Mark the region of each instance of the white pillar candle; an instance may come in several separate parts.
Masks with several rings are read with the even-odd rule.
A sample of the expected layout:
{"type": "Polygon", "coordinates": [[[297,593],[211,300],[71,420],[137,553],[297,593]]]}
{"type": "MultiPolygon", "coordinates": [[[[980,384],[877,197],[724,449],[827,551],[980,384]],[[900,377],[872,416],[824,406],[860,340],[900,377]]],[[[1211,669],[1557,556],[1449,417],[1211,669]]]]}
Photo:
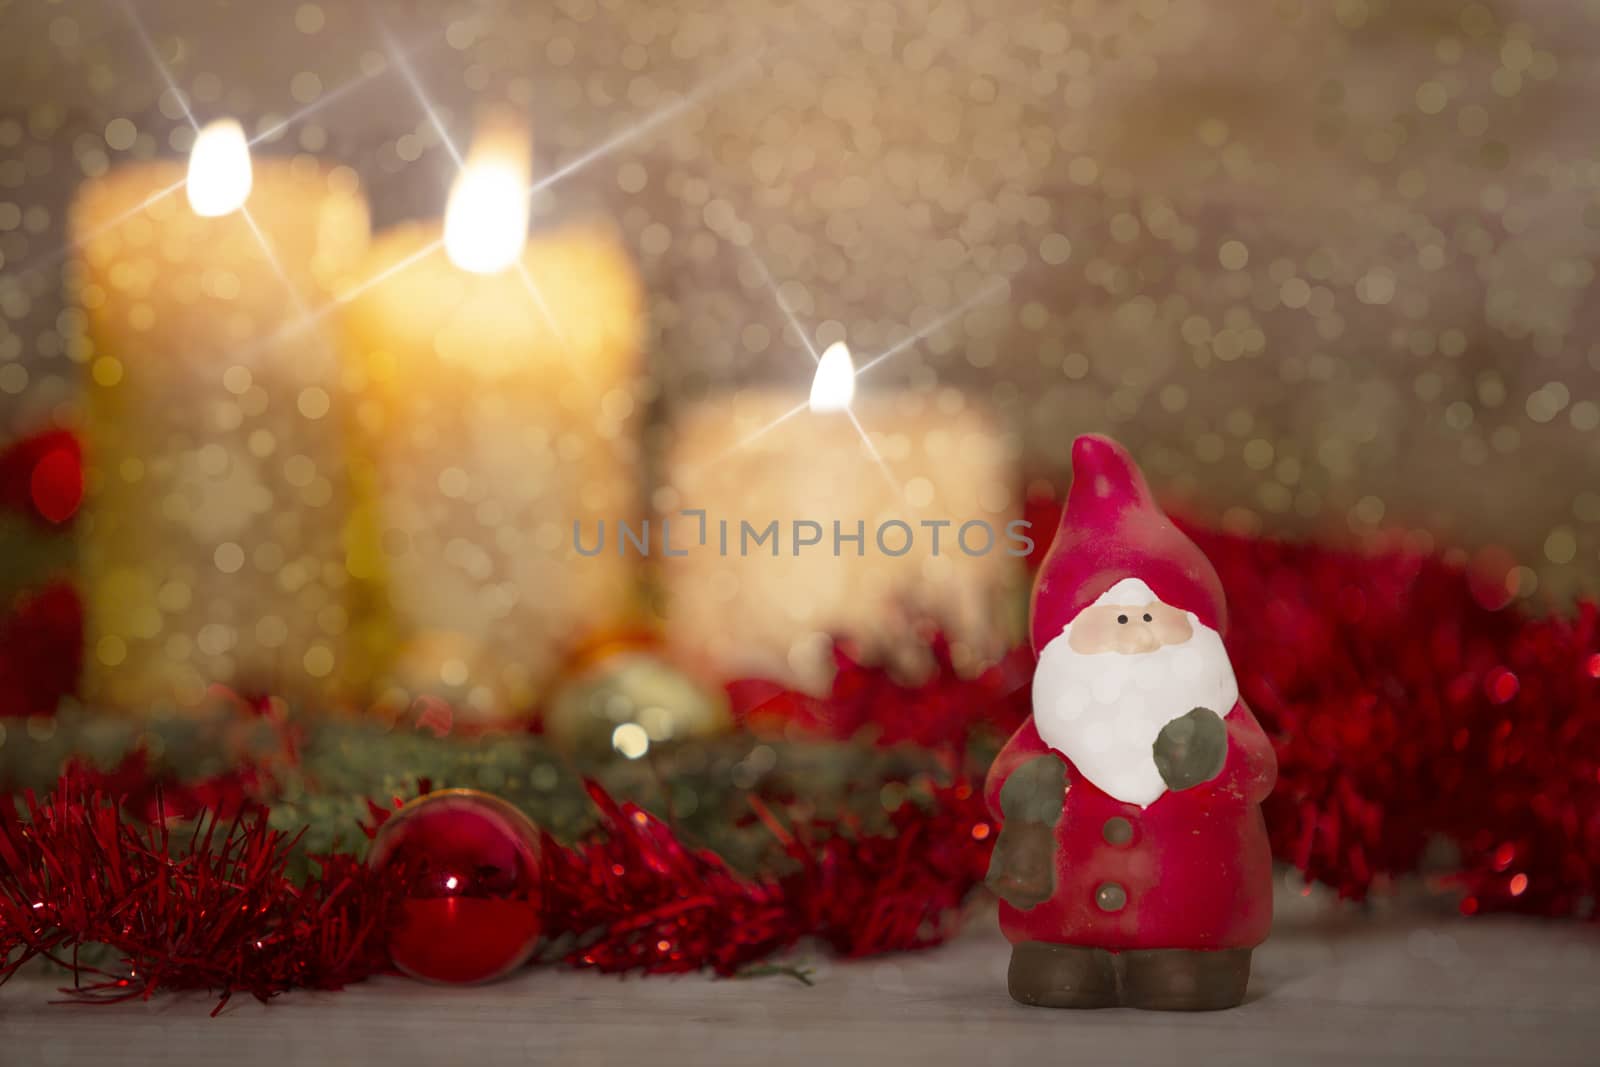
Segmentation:
{"type": "Polygon", "coordinates": [[[381,279],[348,305],[347,328],[365,375],[358,413],[369,458],[384,601],[393,646],[379,692],[385,704],[436,695],[478,719],[501,718],[533,707],[564,658],[584,641],[623,625],[634,608],[636,560],[582,557],[572,548],[572,523],[632,516],[640,507],[637,470],[638,374],[642,295],[631,261],[607,229],[577,225],[527,239],[527,145],[524,134],[500,128],[477,141],[456,184],[444,221],[400,226],[376,239],[365,274],[381,279]]]}
{"type": "Polygon", "coordinates": [[[933,625],[950,637],[958,666],[975,671],[1000,655],[1021,636],[1024,542],[1015,444],[959,390],[855,392],[847,351],[836,345],[823,355],[810,393],[770,389],[717,396],[694,406],[675,426],[654,521],[667,523],[670,545],[655,530],[668,640],[686,662],[724,678],[764,676],[818,691],[831,679],[830,637],[843,637],[867,656],[888,660],[914,673],[933,625]]]}
{"type": "Polygon", "coordinates": [[[252,162],[240,127],[224,121],[199,133],[189,169],[176,160],[121,167],[81,187],[71,213],[77,255],[69,279],[87,326],[86,502],[80,529],[87,616],[86,698],[98,704],[133,709],[201,704],[213,682],[239,690],[327,701],[349,674],[343,432],[333,402],[339,370],[328,333],[305,313],[325,304],[364,252],[369,230],[366,206],[352,170],[324,167],[309,158],[252,162]]]}

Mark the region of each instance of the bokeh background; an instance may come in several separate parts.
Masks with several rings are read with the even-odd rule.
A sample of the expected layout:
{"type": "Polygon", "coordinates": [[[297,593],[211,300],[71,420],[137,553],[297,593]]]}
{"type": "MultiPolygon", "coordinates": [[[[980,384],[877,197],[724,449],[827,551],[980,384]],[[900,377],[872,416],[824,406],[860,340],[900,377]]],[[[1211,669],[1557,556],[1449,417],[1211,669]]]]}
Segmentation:
{"type": "Polygon", "coordinates": [[[1234,529],[1352,541],[1383,527],[1413,527],[1503,569],[1512,592],[1541,601],[1591,589],[1600,564],[1600,316],[1591,299],[1600,240],[1600,156],[1592,133],[1600,5],[1592,2],[1126,0],[901,0],[558,0],[554,2],[254,3],[213,0],[0,0],[0,440],[80,417],[81,323],[64,299],[67,206],[78,183],[127,159],[185,154],[192,138],[178,93],[204,118],[233,113],[253,132],[312,108],[260,151],[314,153],[358,170],[378,225],[440,212],[454,163],[397,72],[403,53],[453,136],[464,141],[483,102],[511,102],[533,117],[538,172],[579,164],[536,204],[536,225],[564,215],[608,214],[637,258],[648,291],[651,425],[718,389],[776,382],[804,389],[812,368],[767,287],[762,265],[802,323],[871,354],[965,305],[967,310],[870,373],[871,384],[954,384],[995,409],[1022,440],[1026,476],[1063,482],[1073,435],[1111,432],[1131,446],[1160,492],[1196,517],[1234,529]],[[135,17],[177,85],[165,85],[135,32],[135,17]]]}

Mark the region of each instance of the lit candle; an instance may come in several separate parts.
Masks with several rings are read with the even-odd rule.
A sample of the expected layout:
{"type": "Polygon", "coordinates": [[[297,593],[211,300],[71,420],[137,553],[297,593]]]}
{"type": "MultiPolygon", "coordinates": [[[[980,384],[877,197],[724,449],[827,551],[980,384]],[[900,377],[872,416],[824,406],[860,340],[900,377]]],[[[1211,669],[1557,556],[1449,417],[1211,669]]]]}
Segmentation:
{"type": "Polygon", "coordinates": [[[657,522],[667,522],[666,539],[656,534],[666,611],[665,635],[686,663],[725,678],[768,677],[818,691],[832,674],[831,637],[843,637],[867,655],[888,660],[914,674],[923,658],[929,623],[950,637],[958,666],[974,671],[997,657],[1020,636],[1025,529],[1021,525],[1015,446],[960,390],[858,392],[849,349],[839,341],[822,354],[808,395],[768,388],[713,398],[691,409],[677,426],[666,464],[666,490],[658,496],[657,522]]]}
{"type": "Polygon", "coordinates": [[[187,169],[177,160],[121,167],[80,187],[71,217],[77,255],[69,279],[87,328],[81,358],[88,372],[86,504],[80,533],[87,616],[86,697],[97,704],[130,708],[200,705],[212,683],[274,695],[328,697],[348,675],[342,435],[332,401],[339,371],[329,338],[308,312],[323,304],[363,253],[368,235],[367,209],[352,170],[324,167],[307,157],[254,163],[239,125],[226,119],[199,130],[187,169]]]}
{"type": "Polygon", "coordinates": [[[377,567],[385,577],[393,651],[381,698],[402,704],[422,695],[443,697],[468,715],[493,719],[531,708],[570,648],[624,623],[631,610],[636,563],[611,555],[587,559],[574,550],[572,526],[629,517],[637,510],[637,387],[641,310],[640,288],[628,256],[605,228],[571,226],[528,239],[529,144],[524,130],[500,123],[481,131],[450,193],[445,220],[402,225],[376,239],[366,274],[379,280],[349,304],[348,329],[368,381],[357,413],[368,444],[378,532],[377,567]]]}

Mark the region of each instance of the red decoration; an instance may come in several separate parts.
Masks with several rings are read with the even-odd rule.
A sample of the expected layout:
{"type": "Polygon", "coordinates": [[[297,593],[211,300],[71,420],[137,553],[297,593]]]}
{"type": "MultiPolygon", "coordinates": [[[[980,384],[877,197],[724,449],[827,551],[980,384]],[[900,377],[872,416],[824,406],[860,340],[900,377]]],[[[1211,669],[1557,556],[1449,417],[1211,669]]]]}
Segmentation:
{"type": "Polygon", "coordinates": [[[425,794],[408,803],[383,822],[372,843],[368,865],[395,884],[402,898],[400,920],[392,932],[388,950],[396,967],[414,977],[445,983],[474,983],[500,978],[525,962],[534,950],[541,932],[540,832],[520,810],[498,798],[470,789],[448,789],[425,794]]]}
{"type": "Polygon", "coordinates": [[[990,825],[973,788],[964,783],[934,790],[930,806],[907,802],[891,815],[892,832],[868,834],[849,822],[822,820],[786,827],[759,805],[758,814],[782,844],[794,870],[786,876],[742,877],[711,852],[686,846],[665,823],[634,805],[617,803],[593,783],[588,787],[602,819],[598,832],[569,850],[546,840],[546,925],[549,936],[576,938],[580,944],[565,957],[567,962],[611,972],[680,973],[710,968],[726,976],[806,937],[817,937],[848,958],[936,945],[952,932],[960,904],[980,878],[987,862],[990,825]]]}
{"type": "Polygon", "coordinates": [[[82,449],[75,434],[66,430],[57,429],[42,432],[15,442],[0,452],[0,508],[20,512],[46,524],[56,525],[64,523],[75,515],[83,496],[82,449]]]}
{"type": "Polygon", "coordinates": [[[83,655],[83,612],[79,595],[69,585],[55,584],[19,598],[11,613],[0,618],[0,716],[52,716],[63,697],[76,691],[83,655]]]}
{"type": "Polygon", "coordinates": [[[184,783],[152,772],[149,754],[143,749],[136,749],[114,768],[103,771],[75,758],[68,763],[66,775],[87,788],[116,800],[127,814],[149,824],[178,823],[208,816],[225,822],[252,813],[257,806],[254,800],[270,790],[270,776],[265,767],[249,761],[218,775],[184,783]]]}
{"type": "Polygon", "coordinates": [[[936,633],[930,646],[936,668],[925,682],[910,686],[898,681],[879,666],[860,662],[842,645],[834,647],[835,676],[826,698],[790,690],[770,681],[751,679],[735,681],[727,687],[735,720],[742,728],[759,733],[821,735],[845,740],[866,733],[881,745],[912,743],[929,748],[962,752],[977,727],[1008,734],[1028,715],[1032,656],[1027,648],[1017,648],[974,679],[957,674],[946,639],[936,633]]]}
{"type": "Polygon", "coordinates": [[[1249,588],[1257,610],[1236,613],[1228,644],[1239,670],[1240,689],[1276,741],[1281,771],[1279,788],[1265,806],[1275,854],[1348,897],[1362,898],[1374,884],[1413,871],[1430,840],[1450,840],[1461,853],[1455,878],[1466,890],[1462,911],[1509,911],[1593,918],[1600,889],[1600,671],[1600,616],[1594,603],[1581,604],[1572,615],[1531,618],[1518,607],[1489,608],[1478,594],[1484,582],[1463,568],[1411,549],[1371,555],[1208,534],[1198,537],[1238,602],[1249,588]]]}
{"type": "Polygon", "coordinates": [[[197,822],[192,832],[175,838],[164,823],[140,825],[126,821],[116,798],[69,771],[48,799],[23,798],[23,813],[10,803],[0,804],[0,983],[39,955],[74,971],[73,995],[87,1000],[116,1001],[147,997],[158,990],[203,989],[220,992],[219,1011],[236,990],[264,999],[292,988],[332,989],[370,974],[383,965],[383,936],[392,909],[384,886],[348,855],[314,858],[321,871],[302,885],[285,870],[295,839],[268,827],[264,810],[223,822],[208,815],[197,822]],[[78,962],[78,946],[105,944],[125,962],[121,970],[109,971],[78,962]]]}
{"type": "Polygon", "coordinates": [[[614,972],[677,973],[709,968],[726,976],[806,937],[818,937],[844,956],[864,956],[937,944],[954,929],[960,906],[986,866],[991,828],[975,790],[968,783],[934,789],[928,804],[906,802],[891,817],[891,832],[870,834],[846,823],[821,821],[784,827],[768,812],[759,813],[793,861],[789,875],[748,878],[734,873],[716,855],[686,845],[660,820],[589,785],[601,822],[591,837],[568,849],[547,836],[540,843],[542,918],[519,905],[479,911],[470,924],[429,901],[463,899],[436,895],[418,909],[418,888],[403,873],[429,870],[433,879],[459,864],[459,848],[439,831],[463,830],[471,840],[501,842],[485,852],[498,881],[513,852],[526,863],[522,842],[505,838],[499,802],[476,792],[472,818],[457,810],[402,852],[394,816],[376,831],[375,864],[363,867],[344,855],[320,859],[321,873],[299,887],[283,873],[290,839],[267,828],[260,810],[226,824],[207,817],[187,839],[173,840],[163,825],[139,829],[121,819],[116,797],[71,771],[48,799],[25,798],[26,817],[0,804],[0,961],[0,983],[38,954],[75,971],[74,996],[102,1001],[146,997],[158,990],[244,990],[263,998],[293,988],[332,988],[380,972],[388,958],[424,977],[460,981],[515,965],[533,929],[572,945],[565,962],[614,972]],[[103,942],[126,961],[125,972],[104,972],[74,962],[74,946],[103,942]],[[446,942],[467,937],[474,947],[465,956],[446,942]],[[412,864],[443,853],[446,863],[412,864]]]}

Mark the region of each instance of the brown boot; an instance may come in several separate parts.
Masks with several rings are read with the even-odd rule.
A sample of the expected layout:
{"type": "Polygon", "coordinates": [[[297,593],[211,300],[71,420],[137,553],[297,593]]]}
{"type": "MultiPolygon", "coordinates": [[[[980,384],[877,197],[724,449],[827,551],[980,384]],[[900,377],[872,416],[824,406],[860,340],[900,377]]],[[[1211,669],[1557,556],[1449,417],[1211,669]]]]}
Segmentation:
{"type": "Polygon", "coordinates": [[[1128,1006],[1153,1010],[1182,1011],[1208,1011],[1235,1007],[1244,1000],[1250,969],[1251,949],[1235,949],[1200,951],[1169,949],[1165,950],[1132,950],[1121,953],[1119,959],[1123,976],[1123,1000],[1128,1006]]]}
{"type": "Polygon", "coordinates": [[[1115,1006],[1118,1002],[1116,977],[1111,955],[1103,949],[1031,941],[1014,944],[1008,976],[1008,988],[1013,999],[1024,1005],[1060,1008],[1098,1008],[1115,1006]]]}

